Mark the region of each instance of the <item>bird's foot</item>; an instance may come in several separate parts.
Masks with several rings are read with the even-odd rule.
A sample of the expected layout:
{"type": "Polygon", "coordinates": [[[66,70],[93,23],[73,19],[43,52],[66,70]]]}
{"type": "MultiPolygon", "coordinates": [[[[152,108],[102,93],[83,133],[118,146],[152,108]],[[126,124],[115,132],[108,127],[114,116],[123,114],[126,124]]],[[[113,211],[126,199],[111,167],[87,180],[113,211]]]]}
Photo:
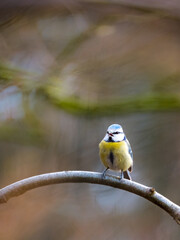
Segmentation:
{"type": "Polygon", "coordinates": [[[107,171],[109,168],[108,166],[103,172],[102,175],[103,180],[104,179],[107,171]]]}
{"type": "Polygon", "coordinates": [[[124,177],[124,174],[122,170],[120,173],[120,179],[121,181],[124,177]]]}

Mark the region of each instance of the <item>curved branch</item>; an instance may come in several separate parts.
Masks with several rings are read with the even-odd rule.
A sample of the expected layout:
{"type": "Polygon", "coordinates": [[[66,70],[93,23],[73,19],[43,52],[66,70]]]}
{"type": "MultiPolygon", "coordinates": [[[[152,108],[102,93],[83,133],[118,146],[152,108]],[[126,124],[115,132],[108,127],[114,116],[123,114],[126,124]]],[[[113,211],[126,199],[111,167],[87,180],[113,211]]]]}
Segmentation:
{"type": "Polygon", "coordinates": [[[54,184],[71,182],[72,183],[78,182],[80,183],[84,182],[88,183],[105,185],[120,189],[122,189],[140,196],[150,201],[163,209],[173,217],[178,224],[180,224],[180,207],[162,195],[156,192],[154,188],[145,186],[141,184],[131,181],[124,179],[120,180],[117,176],[106,175],[104,180],[101,173],[84,171],[64,171],[60,172],[57,172],[44,174],[35,176],[16,182],[5,187],[0,190],[0,203],[6,203],[10,198],[18,196],[32,189],[37,188],[43,186],[54,184]]]}

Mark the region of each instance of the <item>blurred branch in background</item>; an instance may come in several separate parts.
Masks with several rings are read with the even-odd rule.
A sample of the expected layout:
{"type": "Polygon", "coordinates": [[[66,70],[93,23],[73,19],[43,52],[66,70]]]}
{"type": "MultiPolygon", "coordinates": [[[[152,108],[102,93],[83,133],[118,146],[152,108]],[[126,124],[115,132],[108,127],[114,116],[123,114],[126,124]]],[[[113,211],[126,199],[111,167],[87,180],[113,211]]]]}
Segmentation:
{"type": "Polygon", "coordinates": [[[5,187],[0,190],[0,203],[5,203],[11,198],[22,194],[29,190],[40,187],[52,184],[65,183],[69,182],[73,183],[79,182],[83,183],[83,182],[96,184],[100,184],[110,186],[116,188],[125,190],[138,195],[150,201],[163,209],[171,215],[179,225],[180,223],[180,207],[169,200],[162,195],[156,192],[154,188],[145,186],[141,184],[131,181],[125,179],[121,179],[121,180],[117,177],[107,175],[103,179],[101,173],[90,172],[84,171],[65,171],[61,172],[49,173],[31,177],[17,182],[5,187]]]}
{"type": "Polygon", "coordinates": [[[0,64],[0,123],[0,140],[14,142],[18,141],[24,144],[32,143],[40,144],[44,142],[43,135],[43,131],[41,125],[34,112],[32,106],[34,101],[37,101],[33,98],[35,97],[34,91],[37,87],[35,82],[30,80],[32,77],[35,81],[36,76],[35,74],[27,73],[26,71],[22,71],[16,68],[4,64],[0,64]]]}
{"type": "Polygon", "coordinates": [[[47,95],[50,102],[60,108],[71,113],[77,114],[94,115],[115,115],[123,113],[141,112],[158,111],[180,111],[180,98],[172,94],[164,93],[159,93],[155,92],[149,93],[139,96],[130,97],[112,100],[110,100],[107,102],[102,101],[94,102],[87,102],[76,97],[71,96],[69,97],[64,97],[60,95],[61,89],[54,87],[47,87],[45,91],[46,95],[47,95]]]}
{"type": "MultiPolygon", "coordinates": [[[[136,112],[159,111],[167,111],[171,110],[178,111],[180,110],[180,99],[179,94],[171,92],[171,85],[175,85],[174,83],[178,84],[178,86],[174,87],[173,91],[178,89],[179,86],[179,74],[165,79],[160,79],[154,86],[152,91],[148,92],[143,95],[139,95],[131,97],[125,97],[118,99],[112,99],[107,102],[103,101],[94,102],[92,101],[90,102],[73,95],[67,96],[64,93],[64,89],[59,85],[59,81],[50,79],[42,83],[39,81],[34,82],[28,81],[31,76],[35,78],[38,76],[29,73],[23,72],[17,69],[0,64],[0,76],[1,84],[5,89],[10,86],[16,86],[16,90],[20,90],[26,99],[25,105],[27,110],[27,102],[28,96],[35,92],[34,98],[42,96],[46,96],[46,100],[59,108],[64,110],[73,114],[94,115],[98,115],[115,114],[136,112]]],[[[26,120],[30,119],[28,116],[26,120]]],[[[2,93],[3,88],[1,88],[2,93]]],[[[32,99],[35,101],[37,99],[32,99]]]]}

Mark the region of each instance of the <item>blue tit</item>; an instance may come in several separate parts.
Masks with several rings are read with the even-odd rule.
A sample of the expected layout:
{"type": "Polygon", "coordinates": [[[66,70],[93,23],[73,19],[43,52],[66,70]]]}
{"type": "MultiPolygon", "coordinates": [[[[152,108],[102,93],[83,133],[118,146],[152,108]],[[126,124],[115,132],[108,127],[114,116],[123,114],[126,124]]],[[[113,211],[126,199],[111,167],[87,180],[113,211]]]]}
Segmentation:
{"type": "Polygon", "coordinates": [[[99,150],[100,158],[102,162],[106,168],[103,173],[103,177],[105,177],[105,174],[108,169],[121,172],[121,178],[125,177],[126,178],[130,180],[131,180],[130,172],[132,171],[133,163],[133,155],[131,147],[128,140],[124,134],[122,126],[118,124],[113,124],[108,127],[108,128],[105,136],[99,145],[99,150]]]}

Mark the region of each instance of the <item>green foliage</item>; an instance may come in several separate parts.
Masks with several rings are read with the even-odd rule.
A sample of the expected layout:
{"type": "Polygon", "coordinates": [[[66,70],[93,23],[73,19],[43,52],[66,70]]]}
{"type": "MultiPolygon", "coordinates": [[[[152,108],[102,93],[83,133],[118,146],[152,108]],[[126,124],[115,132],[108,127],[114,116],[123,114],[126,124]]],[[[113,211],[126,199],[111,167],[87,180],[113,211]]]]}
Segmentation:
{"type": "Polygon", "coordinates": [[[18,77],[19,73],[19,71],[4,64],[0,63],[0,81],[1,83],[6,82],[6,83],[10,81],[14,80],[18,77]]]}
{"type": "Polygon", "coordinates": [[[24,122],[20,121],[22,122],[8,122],[0,126],[0,140],[11,142],[13,143],[14,142],[24,144],[33,144],[37,145],[44,143],[44,139],[43,132],[41,128],[36,128],[33,126],[27,126],[24,122]]]}
{"type": "Polygon", "coordinates": [[[135,112],[159,111],[180,110],[180,98],[172,94],[154,93],[131,97],[127,98],[123,98],[104,102],[105,101],[99,102],[88,102],[76,97],[71,96],[67,97],[62,97],[60,93],[57,88],[53,87],[48,87],[45,91],[51,103],[64,110],[76,114],[100,115],[117,114],[135,112]]]}

